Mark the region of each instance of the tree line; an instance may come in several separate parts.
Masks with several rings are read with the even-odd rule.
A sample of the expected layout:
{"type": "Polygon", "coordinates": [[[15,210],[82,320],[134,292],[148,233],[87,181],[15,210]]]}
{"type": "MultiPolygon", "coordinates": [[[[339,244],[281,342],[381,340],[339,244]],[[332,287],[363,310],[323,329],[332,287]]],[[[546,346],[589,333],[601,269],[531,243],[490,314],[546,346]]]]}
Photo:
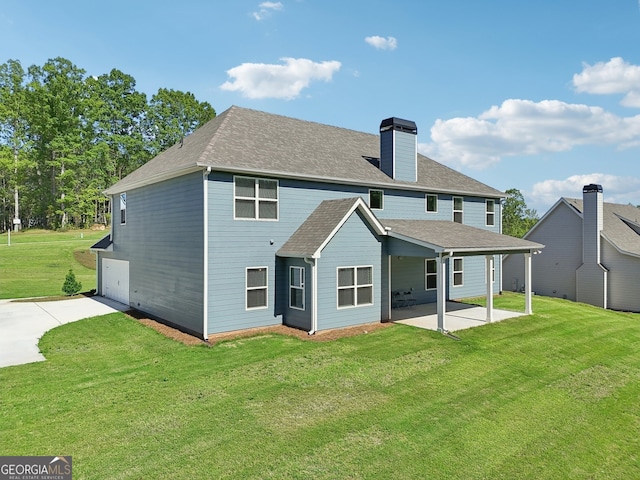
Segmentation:
{"type": "Polygon", "coordinates": [[[16,227],[14,219],[20,219],[20,226],[50,228],[86,227],[96,223],[109,224],[109,203],[102,191],[193,131],[216,115],[214,108],[207,102],[198,101],[192,93],[162,88],[148,99],[145,93],[137,91],[135,78],[115,68],[99,76],[91,76],[67,59],[58,57],[47,61],[44,65],[32,65],[25,70],[19,60],[9,60],[0,66],[0,231],[16,227]]]}

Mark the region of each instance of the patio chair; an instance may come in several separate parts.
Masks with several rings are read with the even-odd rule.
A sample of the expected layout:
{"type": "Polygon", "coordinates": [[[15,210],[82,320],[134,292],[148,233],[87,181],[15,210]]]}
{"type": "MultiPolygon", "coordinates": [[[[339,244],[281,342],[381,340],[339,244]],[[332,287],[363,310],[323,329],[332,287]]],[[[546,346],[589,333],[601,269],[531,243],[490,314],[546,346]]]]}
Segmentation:
{"type": "Polygon", "coordinates": [[[410,307],[416,305],[417,301],[413,295],[413,289],[410,290],[403,293],[403,299],[405,303],[405,306],[410,307]]]}

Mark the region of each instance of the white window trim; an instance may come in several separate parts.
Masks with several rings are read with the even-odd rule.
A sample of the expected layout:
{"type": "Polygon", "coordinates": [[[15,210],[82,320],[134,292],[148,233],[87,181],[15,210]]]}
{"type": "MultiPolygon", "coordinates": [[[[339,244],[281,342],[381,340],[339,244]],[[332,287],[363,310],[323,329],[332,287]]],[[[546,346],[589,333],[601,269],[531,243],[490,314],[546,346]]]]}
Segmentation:
{"type": "Polygon", "coordinates": [[[433,258],[427,258],[424,263],[425,273],[425,291],[433,291],[437,290],[437,259],[433,258]],[[432,288],[428,288],[427,283],[427,277],[429,276],[435,276],[436,278],[436,287],[432,288]],[[436,263],[436,272],[431,273],[427,273],[428,271],[427,266],[427,262],[431,261],[436,263]]]}
{"type": "Polygon", "coordinates": [[[369,189],[369,199],[368,204],[370,209],[374,210],[378,210],[380,211],[384,210],[384,199],[385,195],[384,194],[384,190],[380,189],[369,189]],[[380,208],[376,208],[372,207],[371,202],[371,192],[374,192],[372,191],[380,192],[382,196],[381,199],[381,204],[382,204],[380,208]]]}
{"type": "Polygon", "coordinates": [[[126,216],[127,218],[126,211],[126,192],[122,192],[119,196],[120,212],[120,225],[126,225],[126,216]],[[124,223],[122,220],[122,213],[124,210],[124,223]],[[124,198],[124,203],[123,201],[124,198]]]}
{"type": "Polygon", "coordinates": [[[452,221],[456,222],[455,221],[455,214],[459,212],[460,214],[461,212],[462,221],[458,223],[464,224],[464,197],[457,196],[453,196],[455,197],[452,197],[452,221]],[[460,210],[456,210],[455,207],[455,201],[456,199],[460,199],[462,204],[462,208],[460,210]]]}
{"type": "Polygon", "coordinates": [[[247,221],[269,221],[274,222],[279,220],[279,205],[280,201],[279,180],[271,178],[245,176],[239,175],[234,175],[233,180],[233,210],[234,220],[247,221]],[[236,195],[236,178],[241,178],[254,180],[254,184],[255,188],[254,191],[256,195],[255,197],[244,197],[236,195]],[[253,218],[243,217],[238,217],[236,213],[236,200],[245,200],[247,201],[252,200],[255,204],[255,215],[253,218]],[[276,199],[260,198],[259,187],[259,180],[270,181],[276,181],[276,199]],[[259,205],[260,201],[271,202],[276,203],[276,218],[259,218],[259,205]]]}
{"type": "Polygon", "coordinates": [[[337,309],[344,309],[355,308],[374,305],[375,292],[374,289],[374,272],[373,265],[357,265],[353,266],[340,266],[336,268],[336,303],[337,309]],[[354,284],[349,286],[339,287],[339,271],[343,269],[354,269],[354,284]],[[339,290],[354,289],[354,305],[339,306],[339,290]],[[357,282],[357,268],[371,268],[371,273],[372,283],[359,285],[357,282]],[[372,294],[371,297],[373,302],[358,304],[358,287],[369,287],[370,285],[372,294]]]}
{"type": "Polygon", "coordinates": [[[434,214],[438,213],[439,200],[439,196],[436,194],[425,194],[425,212],[430,214],[434,214]],[[428,210],[428,197],[435,197],[436,199],[436,209],[433,211],[428,210]]]}
{"type": "Polygon", "coordinates": [[[305,267],[297,266],[290,266],[289,275],[289,307],[292,309],[303,311],[305,310],[305,298],[306,294],[305,285],[305,267]],[[292,305],[292,301],[291,292],[292,289],[301,290],[302,292],[302,307],[299,307],[292,305]],[[300,270],[300,286],[293,285],[292,281],[294,277],[292,273],[294,269],[300,270]]]}
{"type": "Polygon", "coordinates": [[[495,226],[496,222],[495,221],[496,216],[495,213],[496,204],[495,200],[491,199],[486,199],[485,202],[485,226],[491,226],[491,227],[495,226]],[[490,214],[493,218],[493,224],[488,224],[487,220],[490,214]],[[489,212],[489,211],[488,207],[491,202],[493,205],[493,212],[489,212]]]}
{"type": "Polygon", "coordinates": [[[452,257],[451,260],[451,283],[453,288],[457,288],[465,286],[464,285],[464,257],[452,257]],[[456,286],[455,281],[455,275],[456,273],[460,273],[462,278],[462,282],[456,286]],[[455,270],[455,260],[460,260],[462,263],[462,269],[460,270],[455,270]]]}
{"type": "Polygon", "coordinates": [[[264,309],[268,308],[269,300],[269,274],[267,266],[254,266],[250,267],[245,267],[245,310],[250,311],[264,309]],[[256,287],[248,287],[248,274],[249,270],[259,270],[264,268],[265,272],[266,283],[264,286],[256,287]],[[265,297],[266,301],[264,306],[250,307],[248,305],[248,292],[255,290],[262,290],[263,288],[266,292],[265,297]]]}

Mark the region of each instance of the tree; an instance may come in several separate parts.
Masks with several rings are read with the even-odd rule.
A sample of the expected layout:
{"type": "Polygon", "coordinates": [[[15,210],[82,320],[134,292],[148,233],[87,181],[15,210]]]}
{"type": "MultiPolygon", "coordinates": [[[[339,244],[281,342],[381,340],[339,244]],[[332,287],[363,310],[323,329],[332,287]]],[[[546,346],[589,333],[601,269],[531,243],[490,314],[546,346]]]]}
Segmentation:
{"type": "MultiPolygon", "coordinates": [[[[12,157],[13,168],[7,168],[6,161],[3,170],[3,208],[6,212],[6,197],[8,190],[12,190],[14,207],[14,219],[20,219],[20,209],[19,192],[25,165],[24,148],[27,143],[28,122],[26,117],[25,78],[25,72],[18,60],[9,60],[4,64],[0,66],[0,145],[8,146],[12,157]]],[[[14,222],[14,229],[18,230],[20,226],[14,222]]]]}
{"type": "Polygon", "coordinates": [[[70,269],[66,276],[65,281],[63,285],[62,290],[66,295],[71,296],[77,294],[81,290],[82,286],[81,282],[77,281],[72,269],[70,269]]]}
{"type": "Polygon", "coordinates": [[[513,188],[506,191],[507,196],[504,202],[502,210],[503,234],[521,238],[534,226],[539,219],[536,210],[527,208],[523,195],[518,189],[513,188]]]}
{"type": "Polygon", "coordinates": [[[152,98],[149,104],[147,120],[148,126],[147,133],[151,142],[152,153],[156,155],[171,146],[176,144],[199,127],[216,116],[216,112],[208,102],[198,102],[192,93],[160,88],[152,98]]]}

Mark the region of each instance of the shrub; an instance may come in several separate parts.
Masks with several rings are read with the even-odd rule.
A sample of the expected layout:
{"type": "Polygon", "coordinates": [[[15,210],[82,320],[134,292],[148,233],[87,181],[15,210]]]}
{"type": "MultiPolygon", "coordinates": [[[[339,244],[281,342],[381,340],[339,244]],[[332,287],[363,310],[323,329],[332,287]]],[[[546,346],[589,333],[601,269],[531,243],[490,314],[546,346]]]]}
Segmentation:
{"type": "Polygon", "coordinates": [[[78,293],[82,287],[82,283],[77,281],[72,269],[70,269],[66,276],[65,281],[63,285],[62,290],[65,294],[69,296],[74,295],[78,293]]]}

